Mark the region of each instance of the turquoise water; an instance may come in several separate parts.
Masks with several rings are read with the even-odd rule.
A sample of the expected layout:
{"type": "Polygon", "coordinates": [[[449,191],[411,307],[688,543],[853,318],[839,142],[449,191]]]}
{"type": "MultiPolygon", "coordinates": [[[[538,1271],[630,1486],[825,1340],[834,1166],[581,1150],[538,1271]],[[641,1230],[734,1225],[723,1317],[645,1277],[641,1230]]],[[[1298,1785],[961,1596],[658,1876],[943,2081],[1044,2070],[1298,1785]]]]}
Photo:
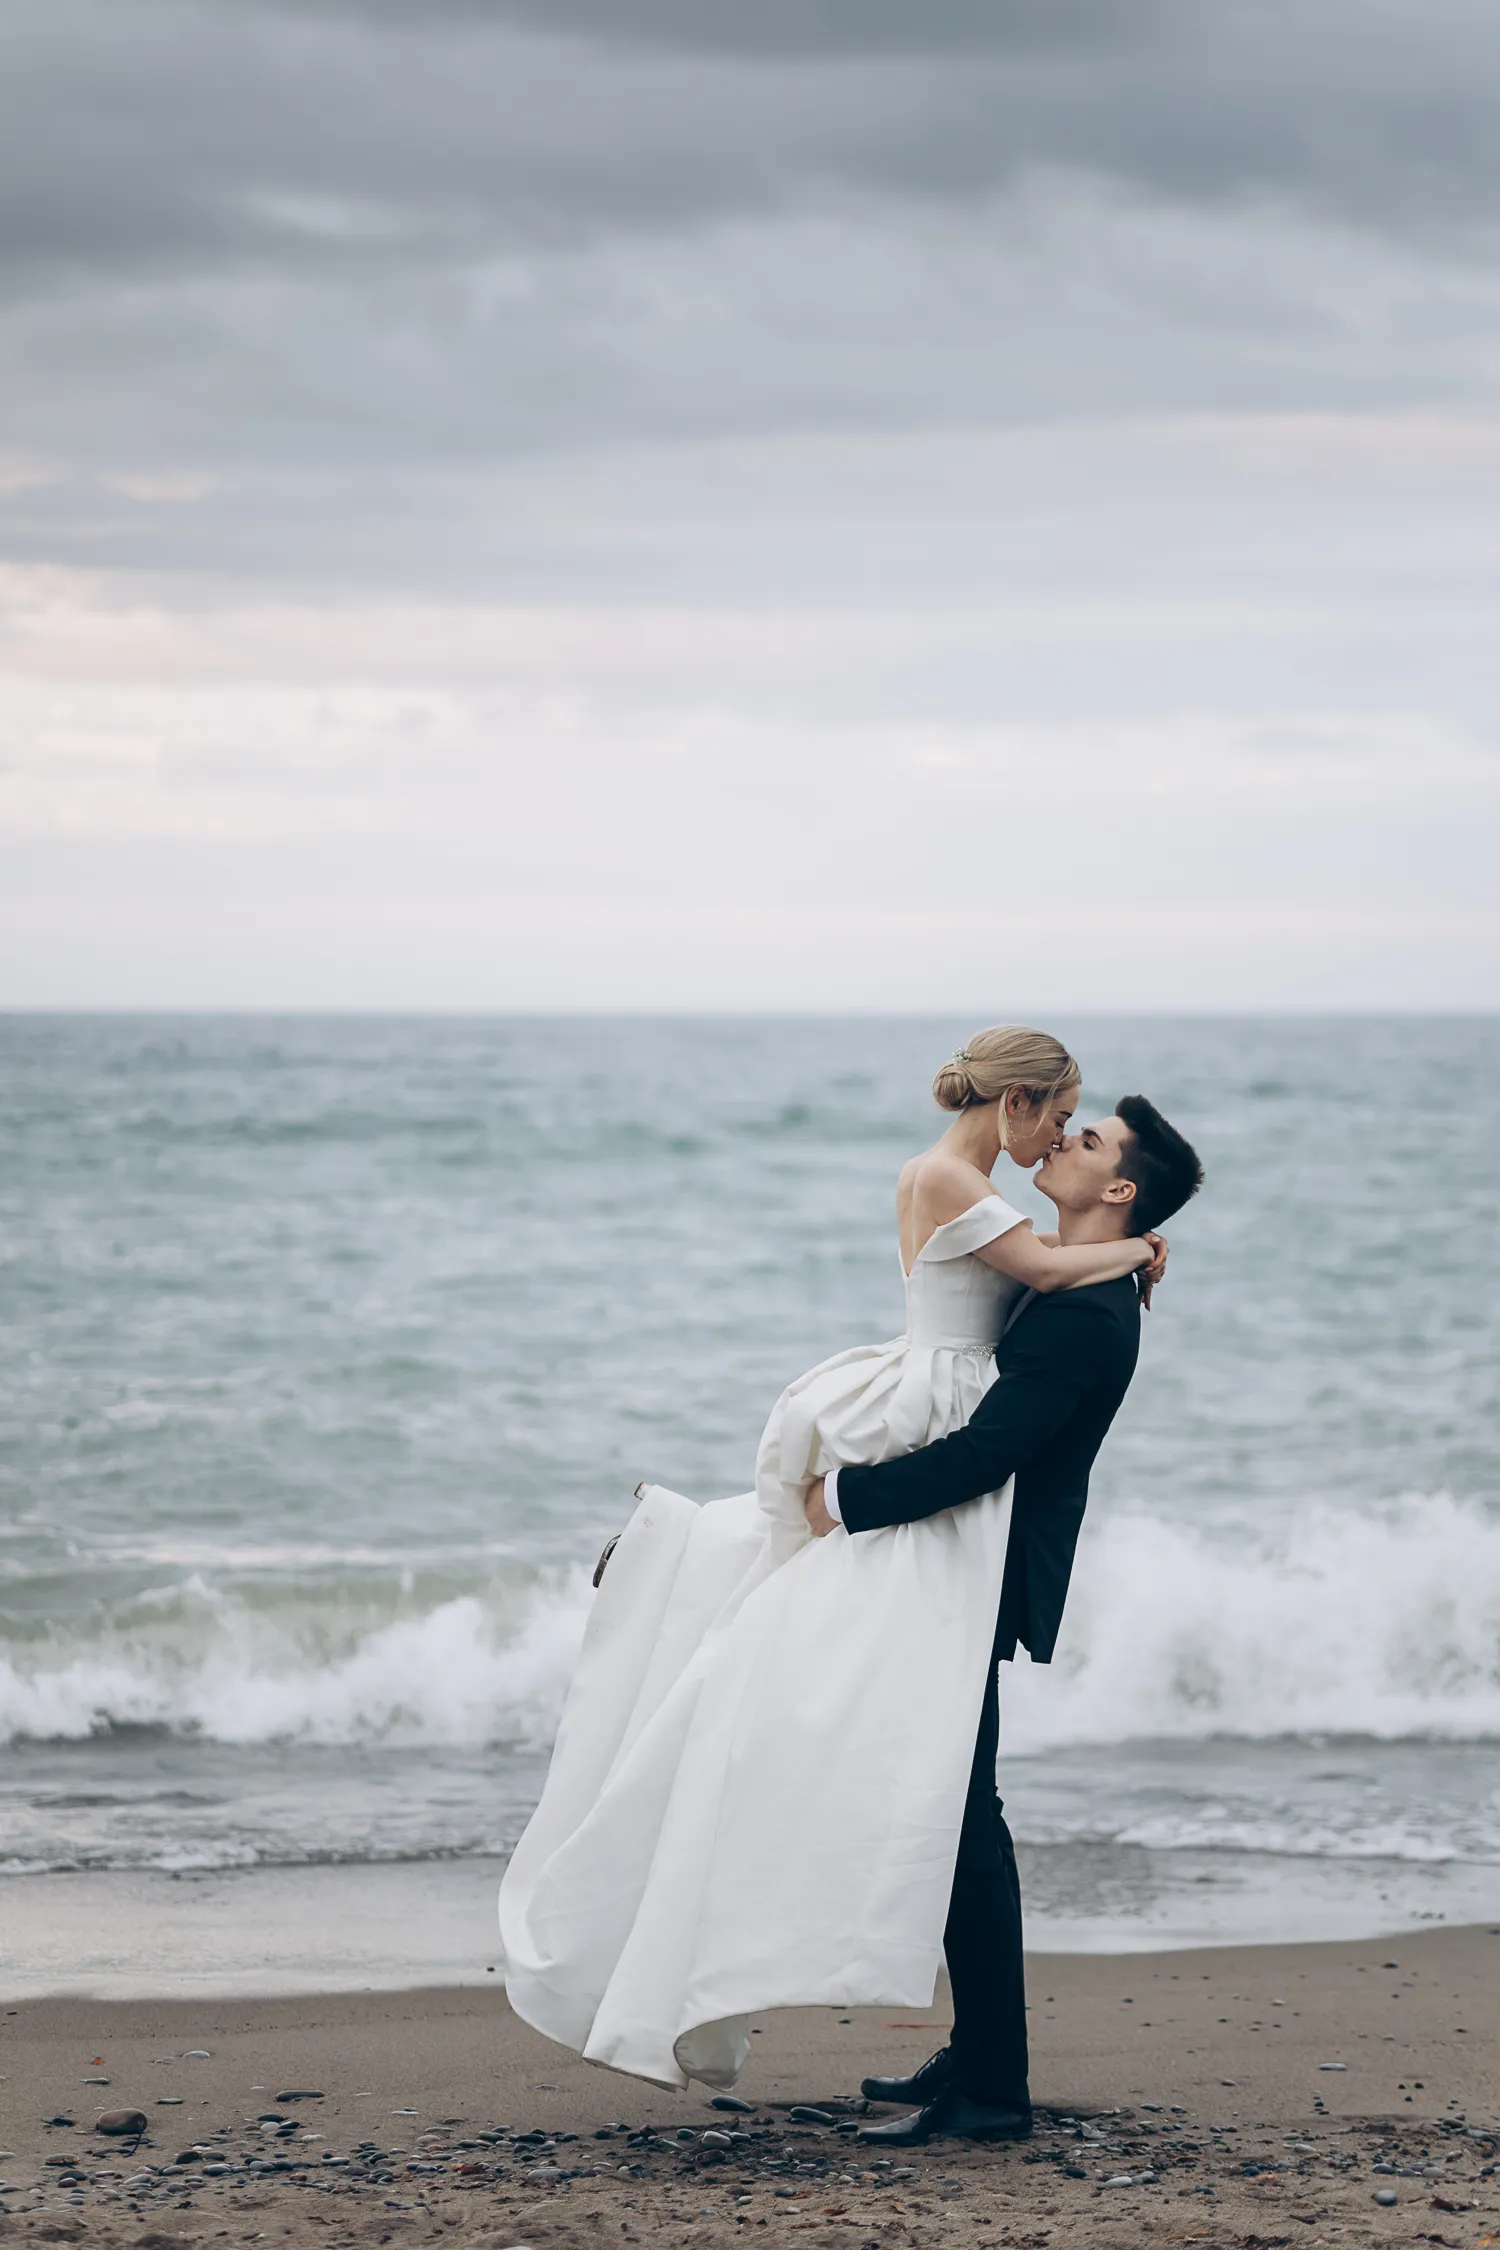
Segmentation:
{"type": "MultiPolygon", "coordinates": [[[[0,1022],[0,1859],[18,1876],[53,1868],[208,1868],[503,1852],[535,1795],[587,1600],[587,1570],[642,1474],[704,1498],[745,1488],[761,1422],[786,1379],[834,1349],[898,1332],[903,1316],[890,1204],[896,1169],[937,1127],[926,1085],[970,1022],[29,1018],[0,1022]]],[[[1493,1162],[1500,1028],[1494,1019],[1060,1021],[1087,1070],[1086,1107],[1147,1091],[1201,1147],[1210,1185],[1172,1228],[1173,1267],[1148,1324],[1142,1371],[1102,1460],[1058,1665],[1007,1679],[1007,1802],[1055,1890],[1127,1925],[1147,1884],[1187,1865],[1390,1868],[1410,1911],[1440,1911],[1441,1869],[1492,1870],[1500,1909],[1500,1438],[1493,1162]],[[1099,1908],[1100,1854],[1123,1873],[1099,1908]]]]}

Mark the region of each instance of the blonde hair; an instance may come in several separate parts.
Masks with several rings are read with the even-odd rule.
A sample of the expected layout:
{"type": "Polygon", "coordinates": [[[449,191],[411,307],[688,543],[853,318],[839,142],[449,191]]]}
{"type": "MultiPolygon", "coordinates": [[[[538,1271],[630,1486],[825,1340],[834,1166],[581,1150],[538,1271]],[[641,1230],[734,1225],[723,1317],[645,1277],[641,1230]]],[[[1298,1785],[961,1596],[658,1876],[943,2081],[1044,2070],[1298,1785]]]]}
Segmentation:
{"type": "MultiPolygon", "coordinates": [[[[1050,1102],[1055,1096],[1081,1084],[1079,1065],[1059,1041],[1046,1034],[1024,1026],[997,1026],[976,1033],[936,1074],[932,1092],[939,1106],[953,1112],[1004,1099],[1012,1091],[1022,1091],[1032,1109],[1050,1102]]],[[[1007,1146],[1006,1119],[1003,1106],[1000,1119],[1001,1147],[1007,1146]]]]}

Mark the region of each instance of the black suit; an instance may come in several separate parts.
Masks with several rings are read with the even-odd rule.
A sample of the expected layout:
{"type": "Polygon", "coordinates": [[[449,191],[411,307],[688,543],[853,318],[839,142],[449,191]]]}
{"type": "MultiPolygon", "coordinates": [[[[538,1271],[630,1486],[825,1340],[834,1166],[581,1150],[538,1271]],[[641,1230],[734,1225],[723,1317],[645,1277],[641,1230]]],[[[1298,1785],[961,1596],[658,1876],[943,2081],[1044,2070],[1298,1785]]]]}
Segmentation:
{"type": "Polygon", "coordinates": [[[1027,2057],[1020,1896],[1012,1843],[995,1790],[998,1722],[997,1664],[1024,1645],[1035,1662],[1050,1662],[1064,1606],[1093,1462],[1134,1373],[1139,1343],[1139,1299],[1133,1277],[1038,1298],[1025,1308],[996,1350],[996,1378],[966,1428],[890,1463],[840,1469],[837,1505],[850,1534],[921,1519],[1001,1488],[1014,1473],[1016,1482],[994,1649],[975,1748],[944,1942],[954,1999],[953,2062],[958,2085],[977,2099],[1006,2106],[1027,2106],[1027,2057]]]}

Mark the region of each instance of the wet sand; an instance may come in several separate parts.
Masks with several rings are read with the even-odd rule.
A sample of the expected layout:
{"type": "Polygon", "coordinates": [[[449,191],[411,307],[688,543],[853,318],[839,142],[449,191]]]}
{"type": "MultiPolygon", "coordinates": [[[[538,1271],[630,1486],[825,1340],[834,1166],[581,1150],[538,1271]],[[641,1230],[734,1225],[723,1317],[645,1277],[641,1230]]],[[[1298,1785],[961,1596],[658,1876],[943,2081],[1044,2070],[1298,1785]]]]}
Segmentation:
{"type": "Polygon", "coordinates": [[[1500,1930],[1482,1927],[1355,1943],[1031,1960],[1033,2090],[1042,2112],[1033,2142],[997,2150],[941,2141],[877,2165],[853,2135],[862,2073],[915,2066],[943,2038],[943,2014],[814,2009],[765,2018],[739,2091],[750,2110],[716,2111],[701,2088],[673,2095],[583,2065],[516,2022],[498,1988],[178,2001],[28,2000],[0,2013],[0,2239],[160,2249],[177,2242],[368,2244],[451,2241],[562,2250],[590,2244],[814,2241],[859,2250],[981,2242],[1062,2250],[1083,2242],[1214,2241],[1256,2250],[1288,2242],[1500,2244],[1500,1930]],[[149,2124],[139,2147],[94,2130],[101,2110],[139,2107],[149,2124]],[[824,2106],[825,2122],[790,2115],[800,2104],[824,2106]]]}

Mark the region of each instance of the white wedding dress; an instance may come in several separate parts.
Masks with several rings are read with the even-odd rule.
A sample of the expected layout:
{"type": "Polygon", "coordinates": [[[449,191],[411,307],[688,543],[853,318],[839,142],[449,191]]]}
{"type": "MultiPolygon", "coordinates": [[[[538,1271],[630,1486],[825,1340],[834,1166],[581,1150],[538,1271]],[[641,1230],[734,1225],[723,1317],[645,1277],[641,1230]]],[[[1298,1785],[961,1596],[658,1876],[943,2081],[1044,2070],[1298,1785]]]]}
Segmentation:
{"type": "Polygon", "coordinates": [[[1011,1489],[910,1525],[812,1540],[801,1512],[805,1484],[836,1465],[891,1459],[966,1423],[994,1376],[993,1348],[1020,1287],[972,1254],[1021,1219],[992,1195],[934,1232],[907,1277],[907,1335],[828,1360],[787,1388],[765,1428],[753,1493],[704,1505],[646,1485],[596,1595],[541,1800],[505,1874],[498,1902],[508,1995],[523,2020],[589,2059],[668,2086],[732,2087],[748,2056],[750,2011],[812,2003],[926,2006],[932,1998],[1004,1567],[1011,1489]]]}

